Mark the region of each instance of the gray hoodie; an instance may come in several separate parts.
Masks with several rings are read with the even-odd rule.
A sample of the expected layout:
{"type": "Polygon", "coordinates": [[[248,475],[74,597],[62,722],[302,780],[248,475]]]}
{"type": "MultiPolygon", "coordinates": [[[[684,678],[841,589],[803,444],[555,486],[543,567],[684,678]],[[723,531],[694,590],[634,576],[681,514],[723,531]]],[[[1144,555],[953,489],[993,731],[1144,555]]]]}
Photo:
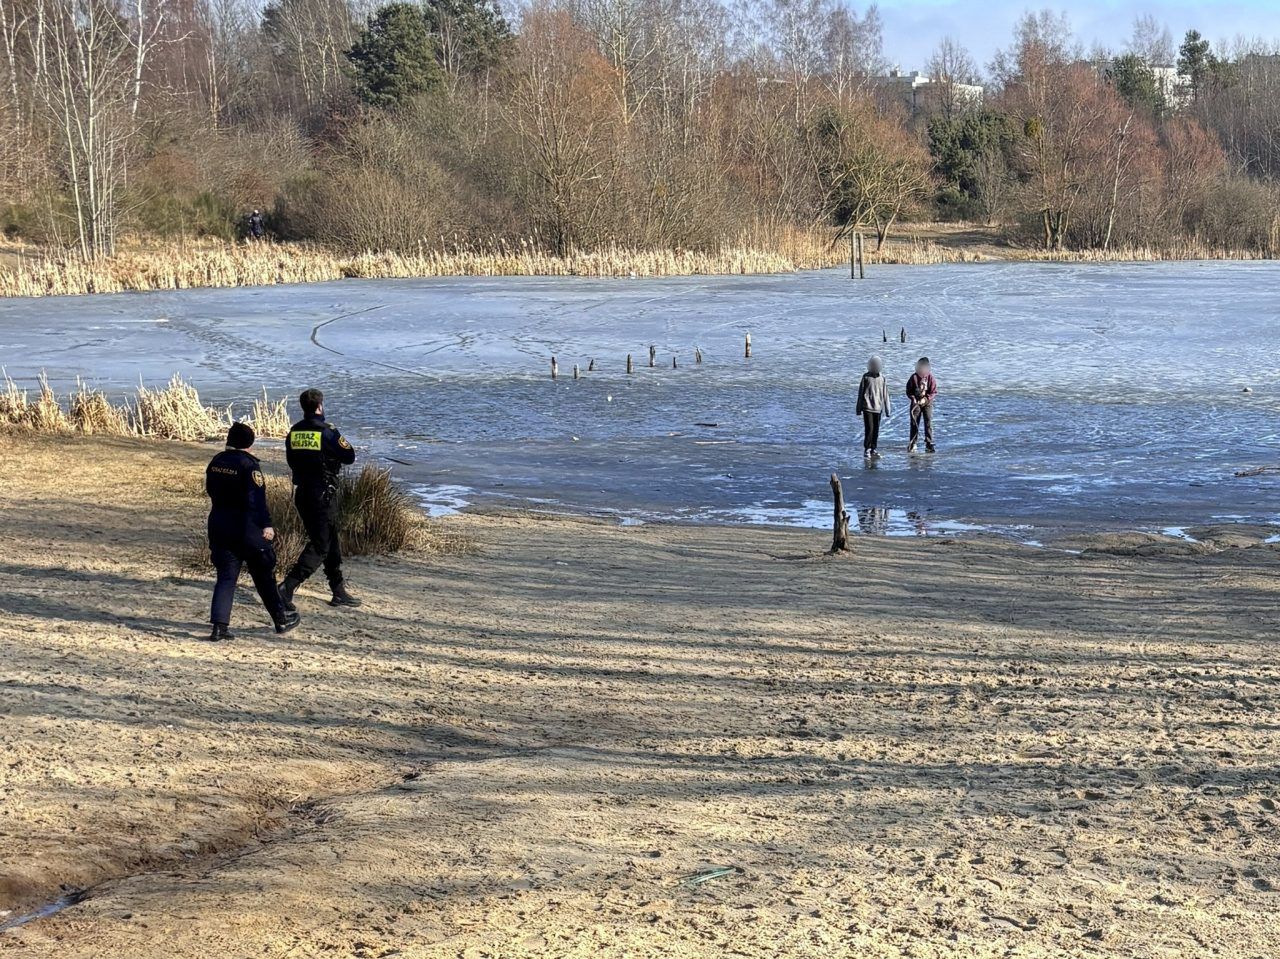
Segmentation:
{"type": "Polygon", "coordinates": [[[877,374],[868,372],[863,375],[859,389],[856,413],[860,415],[865,412],[878,412],[887,416],[891,414],[891,399],[886,377],[882,372],[877,374]]]}

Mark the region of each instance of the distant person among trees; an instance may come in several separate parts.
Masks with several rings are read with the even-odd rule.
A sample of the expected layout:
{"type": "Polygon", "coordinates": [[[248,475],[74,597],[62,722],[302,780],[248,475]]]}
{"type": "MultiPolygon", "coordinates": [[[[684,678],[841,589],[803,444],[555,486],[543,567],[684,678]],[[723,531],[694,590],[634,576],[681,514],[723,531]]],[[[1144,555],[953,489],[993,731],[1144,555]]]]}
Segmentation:
{"type": "Polygon", "coordinates": [[[938,390],[938,384],[931,371],[931,364],[928,357],[922,357],[918,362],[914,372],[906,383],[906,394],[910,401],[910,438],[908,452],[914,453],[918,444],[921,424],[923,421],[926,447],[927,452],[935,452],[933,424],[933,410],[938,390]]]}
{"type": "Polygon", "coordinates": [[[878,356],[873,355],[868,362],[868,370],[863,376],[860,384],[856,412],[863,417],[864,431],[864,457],[871,459],[878,457],[878,443],[881,420],[891,415],[891,401],[886,379],[883,373],[883,360],[878,356]]]}
{"type": "Polygon", "coordinates": [[[255,240],[262,240],[265,235],[265,222],[260,210],[254,209],[248,218],[249,235],[255,240]]]}

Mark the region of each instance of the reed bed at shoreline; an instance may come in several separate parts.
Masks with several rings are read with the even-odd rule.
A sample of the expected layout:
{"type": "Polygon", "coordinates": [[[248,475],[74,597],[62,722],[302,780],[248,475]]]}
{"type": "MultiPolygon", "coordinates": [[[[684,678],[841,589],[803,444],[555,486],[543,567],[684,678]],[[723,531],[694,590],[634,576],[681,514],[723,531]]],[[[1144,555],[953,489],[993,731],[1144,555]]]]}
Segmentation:
{"type": "MultiPolygon", "coordinates": [[[[0,391],[0,427],[49,434],[79,434],[124,437],[148,437],[186,441],[201,441],[221,438],[236,418],[233,405],[224,409],[205,405],[195,387],[176,374],[164,387],[149,388],[141,383],[132,397],[126,397],[122,403],[114,403],[103,393],[78,380],[76,389],[67,396],[65,403],[51,387],[45,374],[38,377],[34,396],[4,373],[0,391]]],[[[244,421],[252,424],[259,438],[282,438],[290,426],[285,400],[271,400],[264,389],[262,396],[256,399],[244,421]]]]}
{"type": "Polygon", "coordinates": [[[1191,244],[1165,248],[1148,246],[1101,250],[1097,249],[1052,251],[1027,247],[1005,247],[982,249],[948,245],[930,240],[909,239],[891,244],[879,251],[867,252],[867,262],[888,265],[935,265],[959,263],[1012,262],[1113,263],[1148,262],[1220,261],[1232,260],[1259,261],[1273,258],[1255,250],[1226,250],[1191,244]]]}
{"type": "MultiPolygon", "coordinates": [[[[340,254],[312,244],[196,242],[151,250],[127,251],[89,263],[69,254],[24,255],[13,269],[0,269],[0,297],[29,297],[276,285],[354,279],[387,279],[462,276],[571,276],[607,278],[774,274],[848,265],[848,245],[825,234],[793,232],[761,246],[743,242],[712,251],[635,249],[618,246],[554,255],[529,242],[495,243],[484,249],[421,248],[415,253],[375,252],[340,254]]],[[[1263,251],[1218,249],[1194,243],[1104,250],[1049,251],[1034,247],[968,246],[909,237],[892,239],[882,250],[867,252],[867,263],[893,265],[929,265],[1010,261],[1088,263],[1269,259],[1263,251]]]]}
{"type": "Polygon", "coordinates": [[[259,243],[203,243],[144,251],[130,251],[88,262],[70,255],[50,254],[23,258],[15,268],[0,272],[0,297],[27,297],[307,283],[354,278],[371,279],[459,276],[540,276],[643,277],[780,273],[834,266],[846,261],[848,255],[821,236],[798,234],[783,237],[767,249],[749,245],[731,245],[715,251],[631,249],[619,246],[554,255],[529,243],[501,244],[478,250],[421,247],[416,253],[374,252],[342,255],[311,244],[259,243]]]}

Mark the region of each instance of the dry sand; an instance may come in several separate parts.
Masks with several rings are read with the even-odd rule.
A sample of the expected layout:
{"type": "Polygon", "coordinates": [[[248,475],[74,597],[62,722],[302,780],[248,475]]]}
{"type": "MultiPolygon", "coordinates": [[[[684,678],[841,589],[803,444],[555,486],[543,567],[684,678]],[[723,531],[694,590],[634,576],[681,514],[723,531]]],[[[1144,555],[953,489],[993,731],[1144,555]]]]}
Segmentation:
{"type": "Polygon", "coordinates": [[[1279,655],[1275,643],[1278,554],[1267,545],[1168,555],[1144,547],[1076,556],[999,542],[857,540],[853,558],[825,558],[823,534],[759,529],[629,528],[525,517],[464,516],[447,522],[476,543],[473,553],[352,563],[364,610],[331,611],[315,589],[302,595],[303,629],[278,639],[242,589],[234,644],[201,644],[210,583],[180,564],[203,517],[197,479],[208,450],[155,443],[0,436],[0,901],[10,920],[70,890],[90,889],[85,902],[0,935],[0,954],[27,957],[517,957],[780,956],[849,957],[1274,956],[1280,937],[1279,655]],[[681,879],[716,866],[733,871],[697,885],[681,879]]]}

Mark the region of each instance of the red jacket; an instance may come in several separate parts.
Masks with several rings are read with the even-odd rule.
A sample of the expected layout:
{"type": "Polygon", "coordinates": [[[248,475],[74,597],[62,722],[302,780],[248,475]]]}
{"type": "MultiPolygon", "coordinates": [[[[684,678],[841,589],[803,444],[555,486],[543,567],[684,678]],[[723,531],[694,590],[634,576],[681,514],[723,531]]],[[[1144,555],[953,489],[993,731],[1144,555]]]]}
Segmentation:
{"type": "Polygon", "coordinates": [[[922,378],[918,373],[913,373],[907,382],[905,391],[913,406],[918,405],[921,398],[926,396],[930,402],[937,397],[938,391],[938,385],[936,379],[931,373],[922,378]]]}

